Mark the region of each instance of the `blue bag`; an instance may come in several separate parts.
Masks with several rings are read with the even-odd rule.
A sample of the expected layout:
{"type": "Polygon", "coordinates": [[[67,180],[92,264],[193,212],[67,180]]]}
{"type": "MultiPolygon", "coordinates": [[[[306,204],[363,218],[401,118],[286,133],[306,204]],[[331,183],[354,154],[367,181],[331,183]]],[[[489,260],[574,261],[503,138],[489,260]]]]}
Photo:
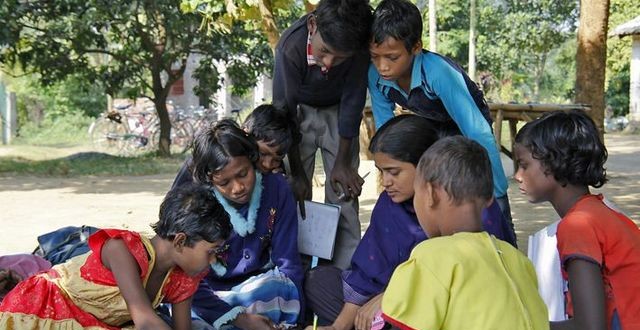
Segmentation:
{"type": "Polygon", "coordinates": [[[87,253],[89,249],[87,240],[89,236],[99,230],[98,228],[89,226],[76,227],[74,226],[68,226],[56,230],[46,234],[37,237],[39,245],[33,253],[38,255],[49,261],[54,265],[62,263],[75,256],[87,253]]]}

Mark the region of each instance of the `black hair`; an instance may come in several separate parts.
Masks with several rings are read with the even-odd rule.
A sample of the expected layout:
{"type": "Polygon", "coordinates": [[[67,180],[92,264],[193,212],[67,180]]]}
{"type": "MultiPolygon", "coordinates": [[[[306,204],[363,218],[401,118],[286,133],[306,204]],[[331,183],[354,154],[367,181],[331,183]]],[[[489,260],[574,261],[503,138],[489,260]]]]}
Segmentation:
{"type": "Polygon", "coordinates": [[[249,134],[244,131],[231,119],[223,119],[200,131],[196,135],[193,144],[191,171],[195,182],[209,184],[211,175],[223,169],[229,162],[231,158],[243,156],[247,157],[251,163],[255,165],[259,157],[258,147],[254,138],[249,134]]]}
{"type": "Polygon", "coordinates": [[[214,242],[218,240],[226,240],[230,235],[232,227],[227,213],[215,197],[209,186],[196,184],[190,184],[169,190],[160,207],[158,222],[151,225],[155,233],[162,238],[171,240],[179,233],[184,233],[186,237],[185,245],[190,248],[199,241],[204,240],[208,242],[214,242]]]}
{"type": "Polygon", "coordinates": [[[573,110],[568,112],[558,111],[548,113],[539,118],[524,125],[517,134],[514,142],[530,151],[533,158],[540,161],[547,174],[552,174],[557,182],[564,186],[568,184],[592,186],[596,188],[601,187],[607,180],[604,165],[608,156],[607,149],[599,137],[595,123],[587,114],[580,110],[573,110]]]}
{"type": "Polygon", "coordinates": [[[263,141],[271,147],[277,147],[280,154],[286,154],[291,146],[293,139],[293,130],[295,125],[286,112],[276,109],[272,104],[264,104],[255,108],[244,121],[243,128],[258,141],[263,141]]]}
{"type": "Polygon", "coordinates": [[[370,142],[369,149],[371,153],[381,152],[387,154],[396,160],[411,163],[415,166],[418,164],[420,157],[434,142],[443,137],[458,134],[457,127],[450,126],[427,118],[411,114],[395,116],[380,127],[370,142]]]}
{"type": "Polygon", "coordinates": [[[321,0],[318,5],[314,13],[317,28],[323,39],[327,44],[336,50],[344,52],[362,52],[368,50],[368,43],[370,36],[372,17],[372,9],[367,0],[321,0]]]}
{"type": "Polygon", "coordinates": [[[382,44],[389,36],[404,43],[406,49],[411,52],[413,47],[422,39],[422,18],[419,9],[412,3],[406,0],[383,0],[376,8],[373,15],[372,34],[372,41],[376,44],[382,44]]]}
{"type": "Polygon", "coordinates": [[[454,136],[441,139],[436,142],[423,154],[417,167],[418,175],[424,181],[443,188],[456,204],[476,200],[489,201],[493,196],[493,181],[491,165],[487,151],[478,143],[464,136],[454,136]]]}

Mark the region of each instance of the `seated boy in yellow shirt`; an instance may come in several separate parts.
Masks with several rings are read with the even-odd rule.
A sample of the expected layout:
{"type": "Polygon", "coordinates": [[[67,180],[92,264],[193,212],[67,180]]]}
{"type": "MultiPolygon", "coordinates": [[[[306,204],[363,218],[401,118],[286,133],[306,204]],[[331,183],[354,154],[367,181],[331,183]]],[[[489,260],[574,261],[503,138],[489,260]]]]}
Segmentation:
{"type": "Polygon", "coordinates": [[[382,310],[385,321],[401,329],[548,329],[547,308],[538,293],[535,271],[530,261],[515,248],[483,231],[481,219],[481,211],[492,202],[493,187],[490,161],[484,148],[476,142],[461,136],[440,139],[423,154],[418,165],[414,186],[415,191],[414,206],[421,226],[430,239],[418,244],[407,261],[396,268],[382,301],[382,310]]]}

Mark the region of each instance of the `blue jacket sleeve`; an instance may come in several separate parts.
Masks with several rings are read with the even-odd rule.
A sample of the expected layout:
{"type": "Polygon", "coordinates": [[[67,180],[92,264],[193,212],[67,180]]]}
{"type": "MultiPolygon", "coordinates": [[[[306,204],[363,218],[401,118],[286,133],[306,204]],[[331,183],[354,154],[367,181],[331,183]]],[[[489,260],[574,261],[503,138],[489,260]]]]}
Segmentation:
{"type": "Polygon", "coordinates": [[[394,203],[384,191],[378,199],[371,215],[371,222],[352,258],[351,269],[343,272],[343,289],[344,301],[358,305],[363,305],[374,296],[384,291],[396,267],[408,258],[413,247],[418,243],[424,240],[426,236],[420,227],[414,214],[409,214],[402,205],[394,203]]]}
{"type": "Polygon", "coordinates": [[[430,74],[427,77],[427,84],[431,86],[432,90],[443,103],[447,111],[451,117],[459,127],[463,135],[479,143],[487,150],[492,166],[494,189],[494,196],[501,197],[506,195],[508,184],[501,162],[498,148],[491,128],[474,101],[464,81],[462,74],[454,69],[454,68],[439,57],[434,56],[429,59],[431,60],[423,59],[423,65],[428,68],[430,74]]]}
{"type": "Polygon", "coordinates": [[[280,176],[277,181],[279,185],[278,194],[279,215],[275,223],[272,239],[272,247],[271,256],[272,260],[281,272],[294,282],[298,290],[301,303],[302,304],[304,295],[302,289],[303,272],[298,249],[298,224],[296,208],[292,193],[284,177],[280,176]]]}
{"type": "Polygon", "coordinates": [[[378,87],[377,84],[378,80],[381,79],[377,70],[373,64],[370,63],[368,73],[368,87],[370,95],[372,108],[372,112],[376,129],[376,130],[390,119],[394,117],[394,113],[393,112],[396,104],[386,97],[378,87]]]}

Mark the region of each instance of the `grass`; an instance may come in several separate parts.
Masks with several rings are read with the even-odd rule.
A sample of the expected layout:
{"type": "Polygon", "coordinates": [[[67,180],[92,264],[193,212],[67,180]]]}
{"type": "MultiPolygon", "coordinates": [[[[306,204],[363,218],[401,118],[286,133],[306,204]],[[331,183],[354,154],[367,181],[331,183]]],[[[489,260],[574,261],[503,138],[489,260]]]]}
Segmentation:
{"type": "Polygon", "coordinates": [[[23,157],[11,156],[0,157],[0,176],[17,175],[25,175],[49,177],[67,177],[93,175],[98,176],[127,176],[148,175],[166,173],[177,173],[184,159],[185,155],[178,155],[167,158],[161,158],[151,154],[135,157],[121,157],[92,152],[81,152],[70,156],[52,159],[36,160],[28,159],[23,157]]]}
{"type": "Polygon", "coordinates": [[[169,158],[161,158],[152,153],[134,157],[122,157],[101,153],[94,152],[87,134],[87,128],[94,119],[81,115],[69,114],[52,119],[46,118],[37,125],[33,123],[28,123],[21,127],[19,136],[14,138],[9,146],[0,145],[0,176],[21,175],[48,177],[99,176],[127,176],[148,175],[164,173],[177,173],[186,155],[175,155],[169,158]]]}

